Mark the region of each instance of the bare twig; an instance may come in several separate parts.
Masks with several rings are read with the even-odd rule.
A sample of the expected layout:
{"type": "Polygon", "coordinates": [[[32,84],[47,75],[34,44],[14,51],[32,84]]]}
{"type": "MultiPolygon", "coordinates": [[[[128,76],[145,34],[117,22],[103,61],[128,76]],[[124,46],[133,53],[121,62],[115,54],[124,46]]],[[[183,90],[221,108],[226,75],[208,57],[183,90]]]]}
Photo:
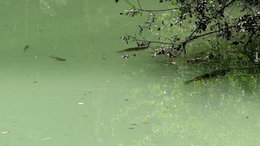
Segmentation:
{"type": "Polygon", "coordinates": [[[126,3],[132,6],[134,5],[127,0],[124,0],[126,3]]]}
{"type": "Polygon", "coordinates": [[[249,44],[252,40],[252,38],[255,34],[254,30],[252,33],[251,31],[251,34],[249,38],[244,47],[244,51],[246,49],[249,44]]]}
{"type": "Polygon", "coordinates": [[[148,10],[140,9],[140,11],[147,12],[160,12],[169,11],[178,10],[180,8],[169,8],[171,9],[167,9],[153,10],[148,10]]]}
{"type": "Polygon", "coordinates": [[[142,7],[139,0],[137,0],[138,4],[140,9],[142,9],[142,7]]]}

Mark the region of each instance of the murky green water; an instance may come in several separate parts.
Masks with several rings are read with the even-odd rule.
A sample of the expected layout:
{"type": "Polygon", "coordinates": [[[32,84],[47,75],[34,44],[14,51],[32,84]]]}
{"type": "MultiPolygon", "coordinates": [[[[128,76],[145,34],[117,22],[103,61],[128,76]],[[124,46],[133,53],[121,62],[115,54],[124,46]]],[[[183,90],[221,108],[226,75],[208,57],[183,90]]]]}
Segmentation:
{"type": "Polygon", "coordinates": [[[211,69],[207,66],[173,65],[162,64],[166,59],[162,57],[152,58],[149,51],[141,53],[138,57],[131,57],[127,60],[122,59],[120,54],[115,51],[129,47],[118,38],[126,32],[134,32],[137,24],[143,20],[124,17],[118,14],[128,5],[122,3],[116,4],[112,1],[75,0],[0,0],[0,48],[0,146],[93,146],[97,145],[112,146],[130,146],[143,145],[147,146],[198,145],[231,145],[240,146],[250,145],[255,146],[260,144],[260,106],[259,73],[240,75],[234,71],[223,77],[202,81],[195,82],[188,85],[183,84],[184,81],[211,69]],[[67,61],[57,61],[49,55],[65,58],[67,61]],[[24,46],[29,45],[28,49],[24,52],[24,46]]]}

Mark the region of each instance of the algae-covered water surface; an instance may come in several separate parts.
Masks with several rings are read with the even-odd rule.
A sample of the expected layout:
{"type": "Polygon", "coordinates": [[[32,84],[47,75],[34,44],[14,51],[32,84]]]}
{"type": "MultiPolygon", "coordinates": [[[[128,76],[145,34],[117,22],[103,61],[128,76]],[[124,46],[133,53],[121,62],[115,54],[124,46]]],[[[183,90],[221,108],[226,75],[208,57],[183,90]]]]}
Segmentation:
{"type": "Polygon", "coordinates": [[[242,145],[260,145],[260,109],[259,70],[248,70],[243,72],[231,71],[225,75],[210,79],[196,81],[186,85],[184,82],[211,69],[207,65],[194,66],[183,63],[164,64],[166,57],[152,57],[151,50],[144,50],[135,57],[121,58],[126,53],[119,53],[123,49],[133,47],[120,40],[120,36],[126,32],[134,32],[138,23],[142,23],[142,19],[125,17],[118,14],[128,6],[123,3],[116,4],[112,1],[78,0],[0,0],[0,92],[0,146],[127,146],[169,146],[178,145],[182,146],[213,145],[242,145]]]}

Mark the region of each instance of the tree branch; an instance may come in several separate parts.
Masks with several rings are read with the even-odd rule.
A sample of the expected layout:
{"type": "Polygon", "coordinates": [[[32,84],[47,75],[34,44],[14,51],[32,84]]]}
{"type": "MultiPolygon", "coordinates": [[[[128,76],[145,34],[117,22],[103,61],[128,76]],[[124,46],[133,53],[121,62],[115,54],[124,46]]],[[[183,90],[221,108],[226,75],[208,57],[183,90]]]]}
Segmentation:
{"type": "Polygon", "coordinates": [[[144,40],[138,39],[134,37],[133,38],[134,40],[138,42],[152,43],[163,44],[178,45],[173,43],[167,42],[156,41],[148,40],[144,40]]]}
{"type": "Polygon", "coordinates": [[[140,8],[141,10],[142,8],[139,0],[137,0],[138,4],[140,8]]]}
{"type": "Polygon", "coordinates": [[[140,9],[140,11],[147,12],[158,12],[169,11],[178,10],[180,8],[170,8],[172,9],[167,9],[153,10],[148,10],[140,9]]]}

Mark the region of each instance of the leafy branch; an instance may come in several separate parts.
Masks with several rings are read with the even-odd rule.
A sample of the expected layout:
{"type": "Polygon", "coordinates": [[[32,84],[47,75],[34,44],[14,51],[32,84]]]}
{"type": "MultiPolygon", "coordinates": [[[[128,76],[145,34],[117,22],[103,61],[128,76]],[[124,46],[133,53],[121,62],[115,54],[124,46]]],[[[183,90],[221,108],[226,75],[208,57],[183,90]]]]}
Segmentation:
{"type": "Polygon", "coordinates": [[[139,25],[139,37],[128,35],[121,37],[128,43],[129,40],[135,41],[138,46],[146,45],[147,46],[152,46],[152,44],[160,44],[162,49],[156,54],[164,54],[170,56],[178,56],[182,53],[186,54],[186,45],[193,41],[206,36],[212,36],[220,38],[216,40],[218,44],[223,40],[232,41],[232,44],[237,44],[233,42],[242,42],[238,45],[244,44],[244,49],[247,49],[249,45],[255,41],[259,41],[260,23],[259,3],[257,1],[235,0],[222,0],[200,1],[195,1],[189,0],[185,1],[181,0],[161,0],[158,2],[170,2],[169,7],[178,6],[174,8],[159,9],[155,10],[149,9],[143,9],[143,8],[139,0],[137,0],[137,8],[134,3],[129,2],[128,0],[123,0],[131,6],[131,10],[125,10],[125,13],[121,13],[121,15],[125,15],[133,17],[143,13],[148,13],[148,17],[144,25],[139,25]],[[143,35],[143,31],[157,32],[159,35],[159,41],[146,39],[143,35]],[[184,30],[191,32],[185,37],[175,30],[184,30]],[[236,12],[233,12],[233,16],[231,18],[230,16],[235,7],[236,12]],[[235,15],[239,9],[241,14],[235,15]],[[167,30],[173,31],[174,34],[169,33],[167,30]],[[229,14],[225,12],[229,10],[229,14]],[[160,12],[164,12],[162,16],[160,12]],[[176,28],[170,28],[174,26],[176,28]]]}

